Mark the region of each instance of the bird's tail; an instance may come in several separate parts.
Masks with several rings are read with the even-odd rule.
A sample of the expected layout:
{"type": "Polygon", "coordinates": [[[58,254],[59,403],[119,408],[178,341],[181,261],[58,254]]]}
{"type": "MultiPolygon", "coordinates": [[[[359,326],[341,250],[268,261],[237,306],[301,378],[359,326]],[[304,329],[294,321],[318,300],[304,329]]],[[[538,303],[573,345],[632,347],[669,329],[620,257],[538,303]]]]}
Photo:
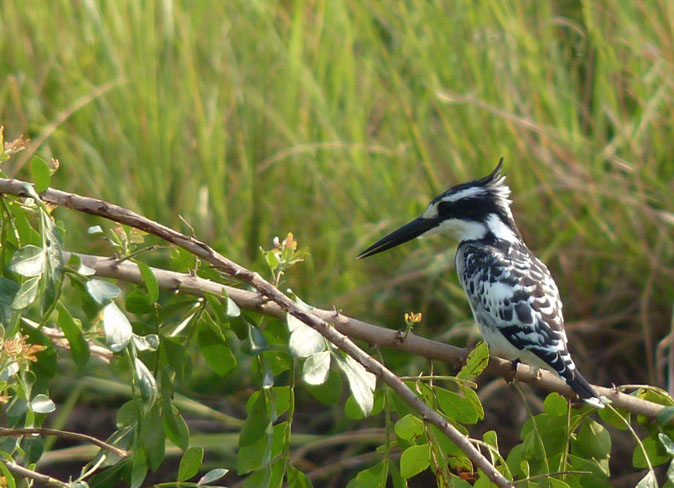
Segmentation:
{"type": "Polygon", "coordinates": [[[587,380],[576,370],[566,370],[571,374],[563,377],[566,382],[583,401],[597,408],[602,409],[604,408],[605,404],[587,380]]]}

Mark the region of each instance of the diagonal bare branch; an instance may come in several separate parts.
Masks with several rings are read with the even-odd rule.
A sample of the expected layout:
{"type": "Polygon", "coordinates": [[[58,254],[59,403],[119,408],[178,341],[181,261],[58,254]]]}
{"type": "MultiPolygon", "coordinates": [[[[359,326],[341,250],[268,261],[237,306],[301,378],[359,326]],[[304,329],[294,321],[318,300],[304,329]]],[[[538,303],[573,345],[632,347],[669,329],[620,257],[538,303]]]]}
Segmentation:
{"type": "MultiPolygon", "coordinates": [[[[144,217],[125,208],[103,201],[49,188],[40,195],[43,201],[82,212],[103,217],[139,229],[183,248],[235,278],[251,286],[262,295],[277,304],[283,312],[290,314],[313,328],[329,341],[361,364],[367,370],[379,378],[393,390],[407,403],[419,413],[423,420],[436,426],[456,444],[476,466],[500,487],[513,487],[513,483],[506,479],[484,455],[472,444],[469,437],[464,435],[422,400],[397,376],[380,363],[366,353],[345,335],[340,332],[328,322],[314,313],[302,309],[291,299],[265,280],[258,274],[226,258],[204,243],[144,217]]],[[[14,194],[23,197],[30,197],[27,191],[26,182],[12,179],[0,179],[0,193],[14,194]]]]}

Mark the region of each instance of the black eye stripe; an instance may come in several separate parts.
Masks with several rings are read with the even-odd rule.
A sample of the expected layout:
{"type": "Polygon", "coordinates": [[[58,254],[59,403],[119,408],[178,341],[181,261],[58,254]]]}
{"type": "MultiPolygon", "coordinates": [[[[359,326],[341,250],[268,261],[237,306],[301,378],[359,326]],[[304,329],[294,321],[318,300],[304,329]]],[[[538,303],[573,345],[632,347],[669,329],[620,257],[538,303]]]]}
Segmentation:
{"type": "Polygon", "coordinates": [[[440,218],[458,218],[466,220],[482,221],[486,220],[487,216],[494,213],[501,215],[502,210],[493,200],[482,198],[465,198],[460,200],[452,202],[447,202],[441,201],[438,205],[438,213],[440,218]]]}

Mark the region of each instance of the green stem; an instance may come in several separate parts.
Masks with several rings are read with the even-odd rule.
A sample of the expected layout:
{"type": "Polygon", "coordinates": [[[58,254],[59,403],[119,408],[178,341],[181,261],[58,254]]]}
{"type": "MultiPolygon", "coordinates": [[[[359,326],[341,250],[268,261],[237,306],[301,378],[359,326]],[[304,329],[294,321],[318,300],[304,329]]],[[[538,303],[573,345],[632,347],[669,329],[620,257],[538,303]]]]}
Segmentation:
{"type": "Polygon", "coordinates": [[[289,373],[289,405],[287,423],[287,428],[284,440],[283,452],[284,466],[283,478],[287,476],[288,469],[290,465],[290,443],[291,439],[295,405],[295,396],[294,394],[296,370],[296,360],[292,357],[289,373]]]}
{"type": "Polygon", "coordinates": [[[609,404],[605,405],[608,408],[622,420],[627,428],[635,439],[641,449],[648,467],[649,471],[654,475],[653,467],[643,444],[641,440],[633,429],[631,425],[623,415],[616,409],[609,404]]]}
{"type": "Polygon", "coordinates": [[[541,452],[546,473],[550,473],[550,469],[544,444],[542,438],[532,411],[531,410],[521,389],[515,382],[513,385],[519,394],[522,400],[524,406],[532,422],[532,424],[536,437],[541,452]]]}

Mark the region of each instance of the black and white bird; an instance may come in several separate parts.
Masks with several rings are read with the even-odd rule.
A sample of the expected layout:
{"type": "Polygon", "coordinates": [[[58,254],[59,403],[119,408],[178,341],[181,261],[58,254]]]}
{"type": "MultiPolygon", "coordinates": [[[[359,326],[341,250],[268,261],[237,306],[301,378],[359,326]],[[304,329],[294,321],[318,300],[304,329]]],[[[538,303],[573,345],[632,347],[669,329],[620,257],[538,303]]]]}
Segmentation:
{"type": "Polygon", "coordinates": [[[546,266],[526,246],[514,220],[510,207],[510,190],[501,174],[503,157],[493,172],[486,177],[454,186],[432,200],[421,216],[389,234],[362,252],[358,257],[363,258],[392,248],[417,237],[440,233],[448,233],[459,240],[456,256],[456,268],[476,321],[485,340],[495,355],[526,363],[536,368],[545,368],[558,374],[582,400],[598,408],[604,408],[604,402],[578,370],[568,351],[560,296],[557,287],[546,266]]]}

